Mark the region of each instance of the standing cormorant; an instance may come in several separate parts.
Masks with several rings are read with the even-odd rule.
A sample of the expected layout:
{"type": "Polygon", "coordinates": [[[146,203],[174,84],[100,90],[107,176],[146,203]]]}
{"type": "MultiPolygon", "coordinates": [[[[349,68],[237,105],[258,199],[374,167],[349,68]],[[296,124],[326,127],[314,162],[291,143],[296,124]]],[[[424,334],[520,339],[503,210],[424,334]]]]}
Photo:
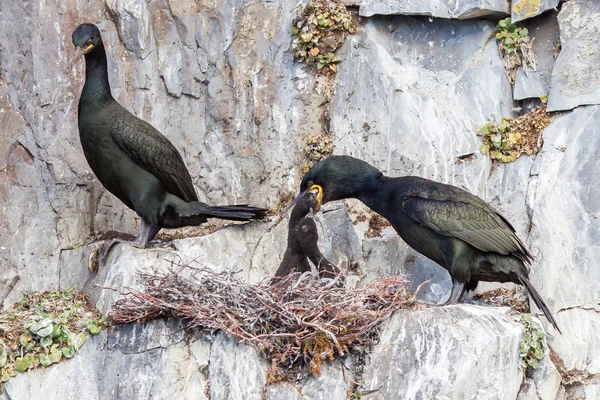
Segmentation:
{"type": "Polygon", "coordinates": [[[342,283],[343,277],[339,269],[325,258],[321,253],[317,245],[318,239],[318,233],[316,224],[312,214],[318,210],[317,191],[306,193],[295,205],[291,213],[288,230],[288,238],[287,247],[282,261],[278,269],[275,274],[276,277],[282,277],[286,276],[292,272],[301,273],[312,271],[308,259],[316,266],[319,273],[319,277],[332,279],[339,276],[342,283]]]}
{"type": "Polygon", "coordinates": [[[509,222],[482,199],[460,188],[418,177],[386,177],[376,168],[361,160],[348,156],[333,156],[318,162],[304,175],[296,201],[308,191],[317,191],[318,205],[331,201],[349,198],[356,198],[387,219],[406,243],[420,253],[447,269],[452,278],[453,286],[448,303],[455,303],[462,300],[466,291],[475,289],[479,281],[510,282],[524,285],[535,303],[555,328],[560,332],[553,316],[543,300],[528,278],[527,264],[532,261],[532,257],[509,222]]]}
{"type": "MultiPolygon", "coordinates": [[[[143,248],[154,238],[161,228],[174,228],[201,224],[212,218],[240,221],[265,218],[267,210],[245,205],[212,206],[199,202],[188,171],[181,156],[173,144],[150,124],[136,117],[120,105],[112,96],[109,84],[106,55],[99,29],[94,24],[82,24],[75,29],[72,36],[73,43],[85,57],[86,67],[86,78],[79,102],[78,113],[78,122],[81,144],[88,163],[102,185],[141,217],[142,221],[136,240],[128,243],[136,247],[143,248]]],[[[110,249],[114,244],[125,241],[119,239],[113,239],[103,243],[98,256],[99,265],[104,265],[110,249]]]]}

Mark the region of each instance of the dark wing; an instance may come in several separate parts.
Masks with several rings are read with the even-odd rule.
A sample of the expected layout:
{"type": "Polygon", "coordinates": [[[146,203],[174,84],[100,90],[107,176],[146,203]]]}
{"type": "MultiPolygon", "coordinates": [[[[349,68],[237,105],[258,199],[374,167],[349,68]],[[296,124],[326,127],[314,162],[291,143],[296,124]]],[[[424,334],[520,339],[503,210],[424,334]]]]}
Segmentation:
{"type": "Polygon", "coordinates": [[[482,251],[498,253],[504,255],[512,254],[520,258],[524,261],[528,261],[532,258],[522,242],[516,235],[514,229],[508,221],[481,199],[463,190],[453,186],[436,183],[429,188],[423,188],[404,199],[404,209],[408,216],[417,222],[443,235],[460,239],[482,251]]]}
{"type": "Polygon", "coordinates": [[[170,141],[151,125],[133,115],[123,108],[121,111],[113,115],[110,131],[117,144],[141,167],[156,177],[164,185],[168,192],[173,194],[188,202],[198,200],[191,178],[180,154],[170,141]]]}

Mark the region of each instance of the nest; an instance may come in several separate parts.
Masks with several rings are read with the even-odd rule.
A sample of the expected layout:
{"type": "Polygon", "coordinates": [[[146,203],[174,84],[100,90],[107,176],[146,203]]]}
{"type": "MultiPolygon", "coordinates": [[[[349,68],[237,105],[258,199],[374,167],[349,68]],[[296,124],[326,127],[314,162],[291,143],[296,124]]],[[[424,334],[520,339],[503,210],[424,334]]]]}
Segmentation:
{"type": "MultiPolygon", "coordinates": [[[[193,270],[195,277],[187,279],[181,276],[181,272],[172,271],[161,275],[138,273],[145,290],[141,291],[131,288],[124,288],[124,297],[115,303],[110,314],[113,323],[122,324],[173,316],[187,321],[189,329],[196,327],[221,331],[240,342],[250,344],[259,350],[272,364],[269,381],[281,380],[307,366],[313,375],[320,376],[320,364],[327,359],[332,360],[336,354],[342,356],[353,350],[368,348],[378,341],[380,324],[395,311],[409,306],[414,301],[414,295],[409,293],[406,279],[396,276],[375,281],[361,288],[351,289],[332,287],[324,280],[316,280],[308,273],[300,275],[294,273],[280,279],[275,286],[265,282],[249,284],[236,277],[234,272],[216,273],[206,267],[193,270]]],[[[193,269],[189,266],[182,269],[193,269]]]]}

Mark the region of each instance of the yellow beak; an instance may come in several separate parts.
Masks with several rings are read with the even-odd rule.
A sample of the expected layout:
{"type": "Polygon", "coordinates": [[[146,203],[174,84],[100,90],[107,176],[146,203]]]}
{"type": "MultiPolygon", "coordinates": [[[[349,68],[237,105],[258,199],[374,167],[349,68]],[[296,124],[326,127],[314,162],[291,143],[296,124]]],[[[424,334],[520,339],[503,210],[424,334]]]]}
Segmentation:
{"type": "Polygon", "coordinates": [[[284,218],[287,214],[293,207],[305,194],[309,192],[313,193],[317,193],[317,203],[315,211],[314,209],[315,214],[320,208],[322,204],[323,196],[323,190],[321,186],[317,185],[312,185],[311,187],[300,193],[296,197],[292,202],[280,215],[281,218],[284,218]]]}
{"type": "Polygon", "coordinates": [[[75,59],[78,59],[85,54],[89,53],[94,46],[93,44],[90,44],[82,48],[78,47],[76,49],[76,54],[75,59]]]}
{"type": "Polygon", "coordinates": [[[314,209],[315,214],[320,208],[322,204],[323,198],[323,190],[321,186],[316,184],[311,186],[308,190],[308,192],[317,194],[317,205],[315,211],[314,209]]]}

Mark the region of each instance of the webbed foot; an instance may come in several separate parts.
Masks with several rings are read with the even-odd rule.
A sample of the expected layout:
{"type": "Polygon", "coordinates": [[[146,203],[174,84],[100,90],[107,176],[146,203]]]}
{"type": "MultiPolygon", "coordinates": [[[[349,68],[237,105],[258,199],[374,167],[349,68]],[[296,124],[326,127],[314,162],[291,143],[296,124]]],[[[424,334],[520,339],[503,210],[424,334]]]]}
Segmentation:
{"type": "Polygon", "coordinates": [[[118,243],[130,243],[121,239],[114,238],[103,242],[100,246],[96,247],[92,252],[89,257],[89,262],[88,269],[93,273],[97,273],[99,267],[106,265],[108,258],[109,253],[113,246],[118,243]]]}

